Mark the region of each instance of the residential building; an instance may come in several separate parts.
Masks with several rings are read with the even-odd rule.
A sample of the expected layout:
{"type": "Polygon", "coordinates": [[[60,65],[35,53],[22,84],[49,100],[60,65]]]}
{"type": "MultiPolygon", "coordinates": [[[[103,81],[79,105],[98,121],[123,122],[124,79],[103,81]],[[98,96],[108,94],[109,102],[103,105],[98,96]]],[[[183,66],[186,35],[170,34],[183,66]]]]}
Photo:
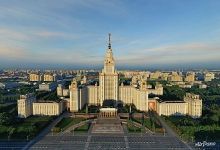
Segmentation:
{"type": "Polygon", "coordinates": [[[187,73],[185,78],[184,81],[187,82],[194,82],[195,80],[195,73],[187,73]]]}
{"type": "Polygon", "coordinates": [[[44,82],[54,82],[58,79],[57,78],[56,74],[46,73],[44,75],[44,82]]]}
{"type": "Polygon", "coordinates": [[[179,82],[183,81],[181,74],[180,76],[177,72],[173,72],[171,73],[173,74],[169,75],[168,80],[172,82],[179,82]]]}
{"type": "Polygon", "coordinates": [[[204,81],[211,81],[215,78],[215,74],[211,72],[208,72],[204,74],[204,81]]]}
{"type": "Polygon", "coordinates": [[[42,75],[41,75],[38,73],[30,73],[29,76],[29,81],[32,82],[37,82],[42,81],[42,75]]]}

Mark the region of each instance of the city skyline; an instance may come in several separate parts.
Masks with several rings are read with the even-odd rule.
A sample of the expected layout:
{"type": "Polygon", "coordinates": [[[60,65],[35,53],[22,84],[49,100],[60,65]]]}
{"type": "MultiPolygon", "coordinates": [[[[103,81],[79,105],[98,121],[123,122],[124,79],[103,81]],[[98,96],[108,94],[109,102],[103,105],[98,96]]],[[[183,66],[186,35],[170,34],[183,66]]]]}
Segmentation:
{"type": "Polygon", "coordinates": [[[219,37],[220,13],[219,9],[220,3],[216,1],[209,2],[205,1],[165,1],[143,1],[135,2],[130,0],[128,4],[122,1],[70,1],[66,0],[61,2],[55,1],[25,1],[21,2],[11,1],[0,1],[0,21],[0,68],[10,67],[29,68],[78,68],[82,67],[93,68],[100,68],[102,65],[103,57],[106,51],[103,47],[107,45],[107,33],[112,32],[112,46],[115,57],[117,61],[116,68],[122,68],[127,65],[133,68],[190,68],[198,68],[219,69],[218,66],[220,54],[219,37]]]}

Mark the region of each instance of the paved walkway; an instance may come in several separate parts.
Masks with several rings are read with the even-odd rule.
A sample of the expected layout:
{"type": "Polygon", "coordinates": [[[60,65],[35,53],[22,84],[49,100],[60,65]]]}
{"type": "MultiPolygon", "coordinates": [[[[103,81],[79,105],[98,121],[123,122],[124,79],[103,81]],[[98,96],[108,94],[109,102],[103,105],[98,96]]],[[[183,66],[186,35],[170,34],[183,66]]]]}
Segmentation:
{"type": "Polygon", "coordinates": [[[98,118],[97,121],[94,121],[91,126],[92,130],[91,128],[91,133],[101,133],[106,134],[104,133],[119,134],[123,134],[124,132],[123,127],[122,127],[120,119],[118,117],[116,118],[98,118]]]}
{"type": "MultiPolygon", "coordinates": [[[[53,135],[48,133],[43,137],[40,138],[34,145],[30,144],[28,148],[37,150],[40,149],[46,149],[51,150],[58,149],[73,150],[71,149],[82,150],[95,150],[112,149],[139,150],[148,150],[161,149],[159,150],[173,149],[186,150],[191,149],[179,139],[173,133],[169,131],[168,127],[162,122],[163,125],[167,130],[170,133],[166,135],[151,135],[143,133],[123,133],[119,134],[115,133],[114,134],[110,133],[95,133],[89,132],[85,134],[65,132],[62,134],[53,135]]],[[[98,123],[101,124],[106,124],[105,120],[99,120],[98,123]]],[[[111,122],[109,119],[107,122],[111,122]]],[[[49,131],[51,130],[46,130],[49,131]]]]}
{"type": "Polygon", "coordinates": [[[130,134],[126,135],[120,134],[75,134],[73,135],[66,133],[65,134],[57,136],[53,136],[49,135],[46,136],[41,140],[30,148],[35,150],[42,149],[52,150],[56,149],[75,150],[113,150],[117,149],[132,150],[156,150],[154,149],[161,150],[173,149],[184,150],[188,150],[189,148],[179,140],[174,137],[168,136],[156,136],[154,135],[150,136],[143,134],[144,135],[138,134],[130,134]]]}

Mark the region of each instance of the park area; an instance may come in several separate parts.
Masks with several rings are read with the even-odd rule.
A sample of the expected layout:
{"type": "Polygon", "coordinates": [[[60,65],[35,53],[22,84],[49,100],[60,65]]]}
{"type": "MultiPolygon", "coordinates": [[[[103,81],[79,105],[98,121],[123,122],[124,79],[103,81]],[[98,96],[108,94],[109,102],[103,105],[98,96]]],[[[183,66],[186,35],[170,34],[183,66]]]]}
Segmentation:
{"type": "Polygon", "coordinates": [[[4,139],[11,140],[9,139],[22,140],[29,140],[33,138],[43,129],[54,119],[54,117],[42,116],[31,116],[31,117],[24,119],[18,119],[13,122],[6,124],[1,124],[0,127],[0,139],[4,139]]]}
{"type": "MultiPolygon", "coordinates": [[[[63,118],[60,122],[58,122],[52,130],[54,132],[60,132],[66,130],[67,128],[79,123],[86,120],[86,118],[77,118],[65,117],[67,118],[63,118]]],[[[82,127],[82,131],[84,128],[84,131],[86,127],[82,127]]],[[[78,129],[81,130],[81,128],[78,129]]]]}
{"type": "Polygon", "coordinates": [[[207,118],[206,118],[204,117],[195,119],[188,116],[174,116],[166,117],[168,116],[163,116],[164,119],[170,127],[172,127],[180,137],[184,140],[190,142],[207,140],[205,141],[219,141],[220,139],[220,126],[209,118],[208,118],[210,120],[206,120],[207,118]]]}

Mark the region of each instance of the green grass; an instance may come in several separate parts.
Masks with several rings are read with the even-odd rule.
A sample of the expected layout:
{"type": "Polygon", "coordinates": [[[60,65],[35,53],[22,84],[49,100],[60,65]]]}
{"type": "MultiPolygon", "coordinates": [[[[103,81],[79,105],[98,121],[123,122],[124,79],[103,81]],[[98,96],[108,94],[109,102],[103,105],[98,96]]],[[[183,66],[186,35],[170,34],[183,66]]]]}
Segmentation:
{"type": "Polygon", "coordinates": [[[64,118],[54,127],[61,129],[59,130],[64,130],[71,126],[75,124],[80,123],[80,122],[85,120],[85,118],[75,118],[67,117],[69,118],[64,118]]]}
{"type": "Polygon", "coordinates": [[[195,119],[183,116],[184,117],[177,117],[173,116],[167,117],[168,116],[163,116],[163,118],[166,122],[181,138],[186,141],[198,140],[200,141],[205,140],[212,140],[216,141],[220,140],[220,126],[218,125],[213,124],[209,125],[204,125],[198,122],[195,119]],[[194,121],[194,124],[191,124],[185,125],[180,122],[185,118],[186,118],[190,121],[187,122],[193,121],[192,122],[194,121]]]}
{"type": "Polygon", "coordinates": [[[13,104],[9,105],[0,105],[0,113],[4,112],[8,112],[8,113],[17,107],[17,104],[13,104]]]}
{"type": "MultiPolygon", "coordinates": [[[[143,123],[145,127],[153,131],[158,132],[162,132],[162,126],[160,124],[153,120],[149,118],[145,118],[143,123]]],[[[132,118],[132,120],[138,123],[142,124],[142,119],[140,118],[132,118]]]]}
{"type": "Polygon", "coordinates": [[[136,132],[140,133],[141,132],[141,128],[135,126],[130,122],[128,120],[127,128],[129,132],[136,132]]]}
{"type": "Polygon", "coordinates": [[[26,139],[28,135],[30,140],[31,139],[41,132],[54,118],[55,117],[43,116],[33,116],[28,118],[19,120],[19,121],[14,123],[14,124],[6,126],[2,125],[0,125],[0,139],[7,139],[10,131],[10,129],[14,128],[14,131],[11,136],[11,139],[26,139]]]}
{"type": "Polygon", "coordinates": [[[74,129],[74,132],[88,132],[90,126],[91,125],[87,123],[79,127],[74,129]]]}

